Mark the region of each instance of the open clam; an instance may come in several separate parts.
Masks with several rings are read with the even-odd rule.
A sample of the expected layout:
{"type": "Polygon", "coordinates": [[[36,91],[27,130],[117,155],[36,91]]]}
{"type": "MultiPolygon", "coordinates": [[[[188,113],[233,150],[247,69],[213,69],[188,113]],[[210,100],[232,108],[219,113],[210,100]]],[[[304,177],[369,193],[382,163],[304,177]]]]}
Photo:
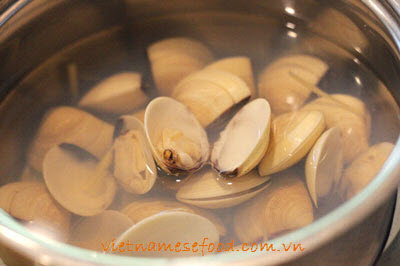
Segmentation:
{"type": "Polygon", "coordinates": [[[147,198],[141,199],[134,200],[122,210],[122,213],[126,214],[135,224],[146,218],[159,213],[166,211],[179,211],[191,213],[199,215],[204,217],[211,221],[216,227],[220,235],[222,236],[226,235],[227,230],[221,220],[213,213],[211,211],[205,210],[184,204],[171,199],[163,198],[147,198]]]}
{"type": "Polygon", "coordinates": [[[179,82],[175,88],[172,97],[186,105],[196,116],[204,127],[206,127],[216,120],[231,108],[236,105],[244,102],[250,98],[251,92],[249,88],[243,80],[237,76],[229,72],[213,69],[205,69],[191,74],[179,82]]]}
{"type": "Polygon", "coordinates": [[[82,248],[94,250],[101,252],[107,247],[110,242],[117,238],[134,224],[127,216],[117,211],[111,210],[106,210],[100,214],[89,217],[82,217],[73,224],[71,231],[72,231],[69,243],[82,248]]]}
{"type": "Polygon", "coordinates": [[[147,52],[150,61],[153,78],[158,90],[159,94],[165,96],[170,96],[172,91],[179,81],[191,73],[201,69],[207,64],[213,60],[213,55],[205,45],[195,40],[187,38],[168,38],[152,44],[148,47],[147,52]]]}
{"type": "Polygon", "coordinates": [[[113,140],[113,127],[109,124],[101,120],[86,112],[73,107],[61,106],[50,110],[44,117],[28,152],[28,162],[35,170],[42,171],[43,158],[50,149],[56,145],[63,143],[73,144],[87,151],[99,159],[105,155],[111,147],[113,140]]]}
{"type": "MultiPolygon", "coordinates": [[[[134,225],[118,238],[114,246],[119,247],[119,243],[130,243],[139,245],[141,244],[150,250],[140,250],[130,249],[130,252],[122,252],[120,248],[115,251],[118,254],[150,257],[151,256],[163,257],[178,256],[187,256],[202,255],[201,249],[197,249],[197,252],[190,249],[191,246],[187,246],[187,243],[203,243],[205,238],[208,244],[211,243],[217,244],[219,240],[219,235],[215,226],[207,219],[199,215],[183,212],[167,211],[147,218],[134,225]],[[164,248],[158,248],[164,243],[164,248]],[[175,250],[177,252],[170,252],[175,250]]],[[[128,251],[130,246],[125,246],[122,250],[128,251]]]]}
{"type": "Polygon", "coordinates": [[[325,128],[325,123],[323,114],[321,112],[313,111],[297,111],[299,112],[287,113],[279,116],[272,120],[271,137],[269,147],[259,166],[259,174],[263,176],[275,173],[286,169],[300,161],[308,152],[312,147],[325,128]]]}
{"type": "Polygon", "coordinates": [[[382,142],[371,147],[366,151],[358,156],[345,170],[340,182],[339,193],[344,201],[351,198],[357,194],[368,185],[371,181],[378,173],[389,156],[393,149],[394,145],[391,143],[386,142],[382,142]]]}
{"type": "Polygon", "coordinates": [[[177,199],[182,202],[204,208],[208,208],[212,209],[229,207],[237,205],[253,197],[265,189],[266,189],[269,183],[270,179],[269,177],[260,177],[255,170],[243,176],[228,180],[219,177],[217,172],[209,168],[206,168],[196,173],[180,188],[176,194],[177,199]]]}
{"type": "Polygon", "coordinates": [[[197,170],[202,167],[209,157],[209,145],[207,135],[205,131],[193,113],[191,113],[187,107],[172,98],[164,97],[158,97],[150,102],[146,108],[144,125],[147,138],[150,144],[152,150],[153,156],[160,167],[165,171],[172,174],[176,174],[185,173],[197,170]]]}
{"type": "Polygon", "coordinates": [[[309,103],[302,108],[302,110],[313,111],[319,111],[323,113],[325,118],[327,128],[336,127],[340,128],[342,135],[344,146],[344,159],[345,163],[349,163],[353,160],[360,154],[368,149],[369,144],[370,126],[370,121],[369,114],[364,105],[361,101],[354,97],[345,95],[329,95],[329,97],[321,97],[309,103]]]}
{"type": "Polygon", "coordinates": [[[240,206],[237,210],[234,217],[234,228],[236,234],[242,242],[252,243],[261,239],[265,240],[283,232],[303,227],[313,222],[314,216],[312,203],[306,188],[300,177],[291,172],[286,172],[285,174],[278,176],[272,178],[270,186],[256,197],[240,206]]]}
{"type": "Polygon", "coordinates": [[[277,115],[298,110],[305,102],[313,91],[291,75],[294,74],[311,84],[316,85],[324,74],[325,74],[328,68],[327,64],[321,60],[315,57],[306,55],[293,55],[281,58],[269,65],[265,69],[260,75],[258,81],[258,92],[260,97],[264,97],[270,102],[271,106],[272,112],[277,115]]]}
{"type": "Polygon", "coordinates": [[[73,145],[62,144],[55,146],[47,152],[43,162],[43,177],[49,191],[59,204],[68,210],[76,214],[83,216],[90,216],[98,214],[105,210],[111,203],[114,197],[117,187],[114,177],[108,171],[111,161],[111,155],[109,152],[99,163],[94,157],[83,150],[73,145]]]}
{"type": "Polygon", "coordinates": [[[32,221],[40,225],[40,227],[48,227],[55,231],[54,233],[64,239],[68,238],[71,215],[68,211],[63,208],[56,202],[54,200],[48,192],[45,185],[40,182],[31,182],[23,181],[21,182],[10,183],[0,187],[0,208],[15,217],[24,221],[32,221]]]}
{"type": "Polygon", "coordinates": [[[99,112],[118,114],[126,114],[131,112],[138,108],[147,102],[148,99],[142,90],[141,83],[141,74],[134,72],[122,72],[124,73],[119,73],[107,78],[99,83],[94,87],[79,101],[78,106],[99,112]]]}
{"type": "Polygon", "coordinates": [[[310,152],[307,158],[305,167],[306,181],[308,189],[315,205],[318,206],[318,198],[328,195],[332,188],[339,184],[339,179],[342,173],[343,165],[343,142],[341,136],[340,128],[333,127],[321,135],[310,152]]]}
{"type": "Polygon", "coordinates": [[[253,101],[244,106],[232,119],[221,133],[219,139],[214,145],[211,155],[211,162],[214,168],[223,176],[228,177],[232,177],[244,175],[250,171],[260,162],[268,148],[270,133],[271,110],[268,102],[264,99],[259,98],[253,101]]]}
{"type": "Polygon", "coordinates": [[[112,147],[113,159],[112,165],[113,175],[124,189],[130,193],[141,194],[147,193],[153,186],[157,177],[157,170],[151,153],[150,146],[147,140],[143,125],[139,120],[132,116],[123,116],[117,121],[115,133],[116,138],[112,147]]]}
{"type": "Polygon", "coordinates": [[[220,70],[224,71],[229,72],[239,77],[246,83],[249,88],[251,92],[252,97],[255,97],[256,91],[254,82],[252,66],[251,61],[249,57],[241,56],[234,57],[230,57],[221,59],[210,64],[203,69],[211,69],[220,70]]]}

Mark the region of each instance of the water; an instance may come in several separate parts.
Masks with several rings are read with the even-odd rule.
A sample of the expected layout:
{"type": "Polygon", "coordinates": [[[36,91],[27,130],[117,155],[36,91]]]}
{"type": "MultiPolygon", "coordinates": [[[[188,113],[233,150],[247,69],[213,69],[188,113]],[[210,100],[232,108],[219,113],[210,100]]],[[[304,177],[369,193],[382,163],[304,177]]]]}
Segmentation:
{"type": "MultiPolygon", "coordinates": [[[[119,26],[105,30],[78,42],[50,58],[31,72],[16,86],[16,90],[8,96],[3,105],[4,110],[8,110],[9,119],[1,119],[0,130],[4,144],[1,159],[2,165],[10,165],[8,169],[2,169],[0,173],[3,181],[12,181],[10,177],[19,175],[25,163],[25,151],[38,125],[41,118],[48,108],[59,105],[75,105],[78,99],[97,83],[106,77],[121,71],[137,71],[143,74],[145,92],[152,97],[157,96],[145,50],[148,44],[163,38],[180,36],[196,38],[209,46],[217,58],[242,55],[251,57],[255,77],[272,61],[283,56],[293,54],[305,54],[318,56],[330,66],[329,70],[319,82],[319,87],[327,93],[343,93],[358,97],[364,101],[371,114],[372,127],[370,141],[370,145],[384,141],[395,142],[399,131],[398,108],[383,84],[374,73],[365,66],[354,51],[348,51],[325,39],[304,30],[303,22],[288,18],[266,18],[241,15],[233,13],[220,14],[206,13],[197,13],[154,18],[143,22],[119,26]],[[14,156],[3,156],[7,153],[14,156]]],[[[158,180],[151,192],[144,196],[149,198],[162,196],[174,199],[176,189],[185,182],[185,178],[177,178],[167,175],[160,170],[158,180]]],[[[220,242],[229,241],[233,238],[238,243],[232,224],[233,214],[240,206],[211,211],[223,220],[229,232],[220,242]]],[[[318,209],[314,208],[315,218],[321,217],[342,203],[333,195],[332,197],[323,199],[318,209]]],[[[110,208],[120,208],[124,201],[134,200],[137,198],[124,195],[119,195],[110,208]]],[[[117,117],[110,115],[94,114],[114,125],[117,117]]],[[[302,161],[293,168],[304,177],[304,162],[302,161]]],[[[79,218],[74,215],[73,220],[79,218]]]]}

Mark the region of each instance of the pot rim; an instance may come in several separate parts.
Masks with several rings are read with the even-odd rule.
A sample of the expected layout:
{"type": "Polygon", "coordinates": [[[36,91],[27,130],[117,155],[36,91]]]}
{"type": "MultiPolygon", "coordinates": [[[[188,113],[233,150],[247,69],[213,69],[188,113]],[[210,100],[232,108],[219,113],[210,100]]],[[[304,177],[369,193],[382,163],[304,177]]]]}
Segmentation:
{"type": "MultiPolygon", "coordinates": [[[[41,237],[30,232],[12,218],[0,208],[0,242],[31,259],[41,264],[74,265],[161,265],[205,265],[220,265],[229,263],[231,265],[274,265],[291,261],[312,251],[350,229],[367,217],[394,193],[400,180],[400,138],[398,138],[393,151],[378,174],[362,192],[310,225],[268,242],[268,244],[281,245],[281,243],[300,243],[302,247],[307,249],[303,252],[263,252],[258,250],[254,252],[228,252],[210,256],[177,258],[169,259],[128,257],[104,254],[79,248],[41,237]]],[[[399,25],[400,3],[395,0],[387,0],[388,5],[394,10],[388,10],[377,0],[361,0],[361,2],[373,12],[385,26],[389,32],[398,51],[400,51],[400,30],[399,25]]],[[[7,21],[23,8],[34,1],[30,0],[18,0],[0,16],[0,27],[4,25],[7,21]]],[[[399,61],[399,56],[395,55],[399,61]]]]}

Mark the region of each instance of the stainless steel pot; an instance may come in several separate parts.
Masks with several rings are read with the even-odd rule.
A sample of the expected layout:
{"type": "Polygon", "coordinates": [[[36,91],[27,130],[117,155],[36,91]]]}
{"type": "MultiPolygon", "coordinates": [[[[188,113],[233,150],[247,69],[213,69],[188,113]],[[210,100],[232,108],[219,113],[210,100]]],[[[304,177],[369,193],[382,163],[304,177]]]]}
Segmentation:
{"type": "MultiPolygon", "coordinates": [[[[243,47],[244,43],[252,43],[251,51],[253,58],[261,58],[266,54],[265,39],[273,36],[273,30],[267,30],[271,23],[290,21],[341,46],[353,54],[372,70],[384,83],[396,101],[400,101],[400,7],[399,1],[356,0],[275,0],[271,1],[249,0],[202,0],[171,0],[167,1],[139,0],[68,0],[19,0],[6,7],[0,18],[0,116],[0,184],[6,183],[16,176],[23,159],[24,148],[35,129],[36,123],[48,106],[67,101],[65,92],[67,81],[65,67],[73,60],[84,60],[87,66],[99,66],[104,59],[116,62],[122,58],[131,58],[145,64],[143,48],[146,43],[170,35],[185,35],[206,38],[218,48],[218,44],[230,42],[232,52],[243,47]],[[214,22],[222,26],[219,30],[231,30],[230,35],[219,34],[219,31],[208,31],[214,22]],[[86,53],[75,54],[74,49],[84,43],[87,48],[86,53]],[[326,14],[323,20],[318,14],[326,14]],[[94,39],[97,45],[90,45],[94,39]],[[131,47],[143,47],[136,50],[131,47]]],[[[311,225],[275,240],[274,243],[300,243],[307,249],[303,252],[258,252],[228,253],[196,258],[166,260],[120,257],[100,254],[43,239],[30,233],[4,213],[0,211],[0,256],[11,265],[26,265],[34,262],[45,265],[239,265],[365,265],[372,264],[380,253],[387,237],[393,215],[395,190],[400,180],[400,142],[398,142],[392,154],[379,174],[363,192],[311,225]]],[[[87,83],[92,82],[91,77],[108,73],[108,69],[96,68],[96,73],[89,67],[83,70],[87,83]]],[[[115,68],[124,68],[116,63],[115,68]]]]}

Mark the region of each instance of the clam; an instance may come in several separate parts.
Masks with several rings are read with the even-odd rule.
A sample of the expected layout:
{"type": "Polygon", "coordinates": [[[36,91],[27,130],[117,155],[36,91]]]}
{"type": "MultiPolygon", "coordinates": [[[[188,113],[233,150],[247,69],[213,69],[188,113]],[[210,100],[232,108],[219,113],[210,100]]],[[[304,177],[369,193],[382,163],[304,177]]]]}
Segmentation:
{"type": "Polygon", "coordinates": [[[113,156],[109,153],[99,162],[91,155],[85,151],[73,145],[62,144],[55,146],[47,152],[43,162],[43,176],[48,189],[52,196],[65,208],[75,214],[83,216],[90,216],[98,214],[104,211],[111,203],[114,197],[117,187],[114,178],[108,171],[113,156]]]}
{"type": "Polygon", "coordinates": [[[146,108],[144,125],[147,138],[153,153],[153,157],[161,168],[165,171],[172,174],[178,174],[185,173],[197,170],[202,167],[209,157],[209,145],[207,135],[205,131],[193,113],[192,113],[181,103],[171,98],[165,97],[158,97],[150,102],[146,108]]]}
{"type": "Polygon", "coordinates": [[[249,88],[251,92],[252,97],[255,97],[256,91],[254,82],[252,66],[251,61],[249,57],[241,56],[234,57],[230,57],[218,60],[208,65],[203,69],[212,69],[224,71],[229,72],[239,77],[246,83],[249,88]]]}
{"type": "Polygon", "coordinates": [[[343,165],[343,142],[341,136],[340,128],[333,127],[322,134],[311,150],[307,158],[305,167],[306,181],[308,189],[315,205],[318,206],[318,199],[329,194],[334,186],[339,183],[339,179],[342,173],[343,165]]]}
{"type": "Polygon", "coordinates": [[[117,211],[111,210],[106,210],[100,214],[89,217],[81,217],[72,225],[71,236],[69,243],[76,246],[101,252],[107,247],[110,242],[117,238],[134,224],[127,216],[117,211]]]}
{"type": "Polygon", "coordinates": [[[128,192],[136,194],[146,194],[153,186],[157,177],[157,171],[145,133],[142,122],[132,116],[122,116],[117,123],[115,135],[117,136],[112,147],[113,159],[112,167],[114,176],[122,187],[128,192]]]}
{"type": "Polygon", "coordinates": [[[283,114],[275,118],[272,122],[271,137],[269,147],[259,166],[259,174],[263,176],[275,173],[286,169],[300,161],[309,151],[317,140],[325,128],[325,123],[324,116],[321,112],[315,111],[299,111],[297,112],[283,114]]]}
{"type": "Polygon", "coordinates": [[[342,177],[339,189],[339,193],[344,200],[350,199],[357,194],[369,184],[373,178],[377,175],[392,151],[394,146],[392,143],[382,142],[371,147],[361,154],[346,168],[342,177]]]}
{"type": "Polygon", "coordinates": [[[242,242],[251,243],[264,239],[265,240],[285,231],[297,229],[312,223],[314,218],[312,203],[306,188],[300,177],[290,171],[286,173],[272,178],[270,186],[256,197],[240,206],[237,210],[234,217],[234,229],[237,236],[242,242]]]}
{"type": "Polygon", "coordinates": [[[222,176],[229,177],[241,176],[246,174],[254,168],[262,159],[268,147],[270,132],[271,109],[269,103],[264,99],[260,98],[252,101],[243,107],[232,119],[221,133],[219,140],[215,143],[211,153],[211,162],[213,166],[222,176]]]}
{"type": "Polygon", "coordinates": [[[237,76],[229,72],[212,69],[205,69],[191,74],[179,82],[173,92],[172,97],[186,105],[196,116],[204,127],[206,127],[220,117],[231,108],[236,105],[243,103],[250,98],[251,92],[249,88],[243,80],[237,76]],[[213,107],[214,104],[218,104],[213,107]]]}
{"type": "Polygon", "coordinates": [[[170,96],[172,91],[179,81],[191,73],[201,69],[207,64],[213,60],[213,56],[207,47],[198,41],[188,38],[169,38],[157,42],[150,45],[147,50],[148,57],[150,61],[153,78],[158,90],[159,94],[165,96],[170,96]]]}
{"type": "Polygon", "coordinates": [[[201,209],[178,202],[177,201],[165,198],[152,198],[138,199],[134,200],[121,211],[126,215],[135,223],[137,223],[146,218],[162,212],[169,211],[179,211],[191,213],[199,215],[204,217],[211,221],[216,227],[220,235],[226,235],[226,229],[224,225],[221,220],[210,211],[201,209]]]}
{"type": "Polygon", "coordinates": [[[339,95],[332,95],[328,97],[322,97],[315,100],[304,106],[301,110],[314,111],[319,111],[323,113],[326,121],[327,128],[336,127],[340,128],[342,135],[344,146],[344,159],[345,163],[349,163],[353,160],[360,154],[368,149],[369,144],[368,143],[370,131],[370,121],[369,114],[364,105],[360,100],[351,96],[339,95]]]}
{"type": "Polygon", "coordinates": [[[67,238],[69,233],[69,229],[71,217],[71,214],[54,201],[43,183],[37,182],[20,181],[20,182],[9,183],[1,187],[0,188],[0,208],[15,217],[24,221],[32,221],[44,227],[45,226],[50,228],[61,238],[67,238]]]}
{"type": "Polygon", "coordinates": [[[113,140],[113,127],[109,124],[95,117],[88,113],[73,107],[61,106],[53,109],[48,112],[43,119],[34,139],[29,149],[27,157],[29,164],[36,170],[42,172],[43,159],[48,150],[61,143],[68,143],[73,144],[86,150],[99,159],[105,155],[111,147],[113,140]]]}
{"type": "Polygon", "coordinates": [[[146,103],[148,99],[142,90],[141,81],[141,74],[134,72],[123,72],[110,76],[96,85],[85,95],[81,99],[78,104],[79,107],[86,108],[97,112],[119,114],[128,114],[146,103]]]}
{"type": "Polygon", "coordinates": [[[182,202],[204,208],[209,208],[211,209],[231,207],[239,204],[253,197],[268,187],[270,179],[269,177],[260,177],[255,170],[243,176],[227,180],[228,179],[219,178],[218,173],[209,168],[206,168],[189,177],[189,180],[180,188],[176,194],[177,199],[182,202]]]}
{"type": "Polygon", "coordinates": [[[184,250],[184,243],[203,243],[205,238],[207,244],[212,243],[216,244],[219,240],[219,235],[215,226],[207,219],[199,215],[183,212],[176,212],[170,211],[157,214],[147,218],[134,225],[119,237],[116,242],[115,247],[120,247],[120,244],[133,243],[139,246],[141,244],[150,250],[141,250],[131,249],[127,245],[123,248],[112,251],[118,254],[137,256],[155,256],[159,257],[186,256],[201,255],[201,249],[197,249],[197,253],[189,249],[189,252],[179,252],[184,250]],[[159,249],[163,243],[165,248],[159,249]],[[121,252],[121,250],[129,251],[131,252],[121,252]],[[174,250],[177,252],[170,252],[174,250]]]}
{"type": "Polygon", "coordinates": [[[319,81],[324,75],[328,68],[327,64],[321,60],[315,57],[306,55],[293,55],[278,59],[270,65],[265,68],[258,78],[258,90],[259,96],[267,99],[271,105],[272,112],[277,115],[298,110],[303,105],[310,95],[312,90],[293,76],[293,74],[313,85],[317,85],[319,81]]]}

